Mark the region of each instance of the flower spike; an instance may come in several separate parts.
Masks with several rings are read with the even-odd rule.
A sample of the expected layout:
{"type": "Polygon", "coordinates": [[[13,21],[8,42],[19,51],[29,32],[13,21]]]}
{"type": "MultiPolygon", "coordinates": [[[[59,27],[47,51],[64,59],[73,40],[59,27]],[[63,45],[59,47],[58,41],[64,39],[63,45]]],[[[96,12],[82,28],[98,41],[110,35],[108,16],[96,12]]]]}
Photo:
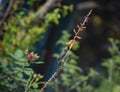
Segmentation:
{"type": "Polygon", "coordinates": [[[73,47],[76,40],[77,39],[81,39],[80,35],[79,37],[78,35],[80,31],[84,31],[82,30],[86,28],[85,24],[87,23],[85,22],[88,22],[89,17],[92,12],[92,10],[90,10],[88,14],[86,15],[88,16],[84,16],[84,21],[81,23],[79,24],[81,25],[77,25],[78,30],[77,32],[74,28],[73,31],[75,34],[73,39],[67,42],[66,41],[66,45],[70,46],[69,47],[70,50],[72,47],[73,47]]]}

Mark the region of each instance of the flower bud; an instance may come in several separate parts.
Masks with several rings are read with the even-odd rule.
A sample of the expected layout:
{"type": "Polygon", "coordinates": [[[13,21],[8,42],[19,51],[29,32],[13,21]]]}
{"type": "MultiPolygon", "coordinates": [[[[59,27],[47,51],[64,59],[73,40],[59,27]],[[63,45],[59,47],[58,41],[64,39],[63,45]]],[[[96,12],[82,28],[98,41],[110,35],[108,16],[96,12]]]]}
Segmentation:
{"type": "Polygon", "coordinates": [[[34,53],[32,52],[27,55],[28,60],[34,60],[34,53]]]}

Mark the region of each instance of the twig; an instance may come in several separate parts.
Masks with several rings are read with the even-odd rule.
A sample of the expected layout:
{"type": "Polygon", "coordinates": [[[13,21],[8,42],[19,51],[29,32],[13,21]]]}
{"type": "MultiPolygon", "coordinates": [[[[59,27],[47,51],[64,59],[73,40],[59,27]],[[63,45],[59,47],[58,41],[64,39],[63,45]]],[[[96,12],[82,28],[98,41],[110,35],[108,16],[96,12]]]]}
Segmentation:
{"type": "Polygon", "coordinates": [[[72,49],[73,45],[74,46],[76,39],[80,39],[82,38],[78,36],[79,32],[82,31],[84,31],[82,30],[86,28],[85,23],[86,25],[86,21],[87,23],[90,15],[91,15],[92,11],[91,9],[86,16],[85,15],[84,19],[82,23],[79,24],[81,25],[77,25],[77,29],[78,27],[77,32],[74,28],[73,31],[75,34],[75,35],[72,40],[71,40],[65,43],[69,46],[69,49],[72,49]]]}
{"type": "Polygon", "coordinates": [[[91,15],[92,11],[93,10],[90,10],[87,15],[87,16],[84,17],[84,21],[79,25],[77,25],[78,30],[75,34],[74,39],[73,37],[74,41],[77,37],[80,31],[81,31],[86,28],[85,23],[86,25],[86,21],[87,23],[90,15],[91,15]]]}
{"type": "Polygon", "coordinates": [[[62,64],[61,62],[63,59],[64,61],[65,56],[66,56],[68,51],[71,50],[72,46],[73,46],[76,39],[77,38],[79,38],[78,33],[79,35],[79,32],[83,30],[85,27],[86,22],[88,22],[88,18],[92,12],[92,10],[90,10],[87,15],[86,17],[85,15],[84,21],[79,25],[77,25],[78,30],[76,33],[75,29],[73,30],[75,34],[74,38],[73,39],[69,41],[67,45],[69,46],[64,48],[66,49],[63,50],[58,58],[60,64],[61,63],[61,64],[58,68],[56,71],[55,73],[54,71],[54,73],[44,85],[40,90],[40,92],[42,92],[47,86],[56,76],[62,69],[62,67],[64,63],[63,61],[62,64]]]}
{"type": "Polygon", "coordinates": [[[3,29],[4,23],[10,12],[12,8],[15,1],[16,0],[10,0],[9,3],[9,4],[4,15],[2,21],[1,19],[0,27],[0,31],[1,33],[0,34],[2,34],[2,31],[1,30],[3,29]]]}
{"type": "Polygon", "coordinates": [[[57,75],[62,69],[62,67],[59,67],[56,71],[55,73],[54,71],[54,73],[44,85],[40,90],[40,92],[42,92],[47,86],[57,75]]]}
{"type": "Polygon", "coordinates": [[[88,9],[93,8],[91,9],[96,8],[100,8],[100,5],[98,4],[94,1],[84,1],[86,2],[82,2],[77,5],[77,9],[79,10],[88,9]]]}
{"type": "Polygon", "coordinates": [[[47,0],[45,4],[41,7],[40,8],[34,15],[32,19],[34,21],[35,21],[42,19],[47,11],[52,8],[52,7],[55,3],[57,0],[47,0]],[[36,19],[37,19],[38,20],[36,20],[36,19]]]}

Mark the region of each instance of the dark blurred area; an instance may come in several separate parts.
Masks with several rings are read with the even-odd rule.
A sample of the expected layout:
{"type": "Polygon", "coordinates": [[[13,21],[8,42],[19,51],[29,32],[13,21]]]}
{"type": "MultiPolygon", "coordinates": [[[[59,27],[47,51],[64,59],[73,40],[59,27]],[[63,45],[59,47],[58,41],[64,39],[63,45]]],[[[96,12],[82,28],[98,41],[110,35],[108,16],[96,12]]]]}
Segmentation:
{"type": "MultiPolygon", "coordinates": [[[[80,56],[80,65],[81,65],[86,68],[87,67],[93,66],[97,68],[98,67],[99,67],[101,61],[106,58],[110,56],[108,52],[108,48],[110,45],[108,41],[108,38],[111,38],[120,39],[119,27],[120,27],[119,19],[120,13],[118,12],[120,8],[119,4],[120,5],[118,0],[113,0],[115,1],[110,0],[106,0],[92,1],[88,0],[90,1],[82,2],[79,4],[78,5],[78,12],[80,12],[78,16],[79,16],[78,19],[80,19],[79,17],[81,16],[81,12],[86,12],[85,5],[88,9],[87,5],[90,6],[89,4],[93,5],[93,13],[89,23],[88,23],[86,31],[83,31],[86,33],[83,33],[83,38],[80,43],[81,43],[80,46],[79,52],[77,52],[80,56]],[[83,2],[84,5],[82,5],[83,2]],[[81,4],[81,8],[80,7],[81,4]]],[[[83,13],[82,15],[84,15],[83,13]]]]}

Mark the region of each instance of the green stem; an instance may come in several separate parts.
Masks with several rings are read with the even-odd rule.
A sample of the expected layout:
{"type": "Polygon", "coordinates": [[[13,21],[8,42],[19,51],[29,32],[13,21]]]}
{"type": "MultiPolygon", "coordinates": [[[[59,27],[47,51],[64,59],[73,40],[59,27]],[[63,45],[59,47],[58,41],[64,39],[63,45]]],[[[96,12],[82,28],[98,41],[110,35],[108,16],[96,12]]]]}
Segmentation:
{"type": "Polygon", "coordinates": [[[25,92],[28,92],[30,82],[32,79],[32,74],[29,78],[27,83],[25,87],[25,92]]]}
{"type": "Polygon", "coordinates": [[[108,88],[108,92],[112,92],[112,80],[113,68],[113,62],[114,61],[110,60],[110,66],[108,71],[109,73],[108,81],[109,85],[108,88]]]}

